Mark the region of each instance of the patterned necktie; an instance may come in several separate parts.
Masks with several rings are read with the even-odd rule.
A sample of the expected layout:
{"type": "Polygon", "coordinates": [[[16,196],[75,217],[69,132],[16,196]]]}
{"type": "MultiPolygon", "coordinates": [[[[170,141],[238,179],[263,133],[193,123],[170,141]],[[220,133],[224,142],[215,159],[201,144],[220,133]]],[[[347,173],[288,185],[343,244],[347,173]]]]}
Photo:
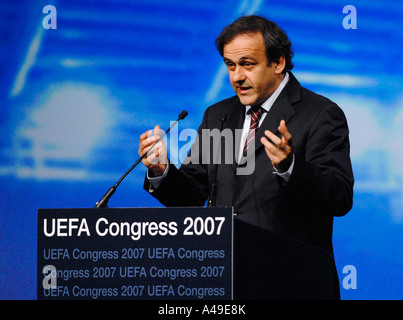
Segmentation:
{"type": "Polygon", "coordinates": [[[250,126],[248,134],[243,151],[243,156],[245,157],[247,153],[247,149],[248,149],[251,143],[251,142],[254,138],[259,125],[259,121],[264,111],[264,109],[259,105],[260,106],[255,106],[251,108],[248,110],[248,114],[251,114],[251,119],[250,126]]]}

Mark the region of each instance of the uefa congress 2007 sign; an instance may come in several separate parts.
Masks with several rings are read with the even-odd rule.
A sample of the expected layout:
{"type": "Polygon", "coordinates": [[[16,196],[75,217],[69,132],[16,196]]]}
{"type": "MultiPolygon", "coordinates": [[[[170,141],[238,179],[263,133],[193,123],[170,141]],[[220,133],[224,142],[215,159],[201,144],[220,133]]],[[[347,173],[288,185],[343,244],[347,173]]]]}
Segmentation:
{"type": "Polygon", "coordinates": [[[142,209],[39,209],[38,214],[38,299],[232,299],[232,231],[233,225],[231,208],[170,208],[142,209]]]}

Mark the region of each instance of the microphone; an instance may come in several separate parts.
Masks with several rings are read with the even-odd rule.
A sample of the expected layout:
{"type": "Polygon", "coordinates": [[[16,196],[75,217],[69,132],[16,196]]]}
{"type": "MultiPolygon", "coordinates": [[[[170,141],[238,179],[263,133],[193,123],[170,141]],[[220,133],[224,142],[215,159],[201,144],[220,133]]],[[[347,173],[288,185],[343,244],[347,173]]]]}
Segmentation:
{"type": "Polygon", "coordinates": [[[94,208],[103,208],[107,207],[107,204],[110,198],[114,193],[119,185],[128,174],[140,163],[147,154],[150,150],[151,151],[158,142],[179,122],[177,121],[183,120],[188,114],[187,110],[183,110],[178,116],[177,120],[176,120],[162,136],[149,148],[148,152],[144,153],[127,171],[105,194],[96,204],[94,208]]]}
{"type": "MultiPolygon", "coordinates": [[[[179,120],[183,120],[188,114],[189,113],[185,110],[183,110],[178,116],[178,118],[175,123],[179,121],[179,120]]],[[[167,132],[168,134],[168,131],[174,126],[171,126],[167,132]]]]}
{"type": "MultiPolygon", "coordinates": [[[[217,152],[217,158],[213,168],[213,181],[211,184],[211,188],[208,202],[207,206],[210,207],[214,207],[216,203],[216,187],[217,173],[218,159],[218,155],[220,155],[221,143],[221,137],[217,152]]],[[[220,117],[221,124],[221,128],[220,133],[223,129],[223,125],[226,120],[227,114],[221,114],[220,117]]]]}

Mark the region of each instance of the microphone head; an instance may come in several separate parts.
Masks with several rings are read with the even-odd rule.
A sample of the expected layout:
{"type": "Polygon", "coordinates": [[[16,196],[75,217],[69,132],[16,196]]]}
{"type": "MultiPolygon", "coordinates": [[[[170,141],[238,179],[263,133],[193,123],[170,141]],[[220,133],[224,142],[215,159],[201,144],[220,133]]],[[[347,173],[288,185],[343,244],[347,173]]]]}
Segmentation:
{"type": "Polygon", "coordinates": [[[180,120],[184,119],[188,114],[189,113],[185,110],[184,110],[179,114],[178,119],[180,120]]]}

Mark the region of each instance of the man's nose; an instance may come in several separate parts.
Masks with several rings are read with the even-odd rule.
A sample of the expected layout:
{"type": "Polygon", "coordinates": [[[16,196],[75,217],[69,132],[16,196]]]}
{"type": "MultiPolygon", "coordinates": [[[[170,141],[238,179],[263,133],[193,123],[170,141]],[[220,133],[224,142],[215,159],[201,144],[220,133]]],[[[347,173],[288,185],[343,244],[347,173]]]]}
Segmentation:
{"type": "Polygon", "coordinates": [[[232,82],[236,83],[245,81],[246,77],[243,68],[239,66],[237,66],[233,72],[232,77],[232,82]]]}

